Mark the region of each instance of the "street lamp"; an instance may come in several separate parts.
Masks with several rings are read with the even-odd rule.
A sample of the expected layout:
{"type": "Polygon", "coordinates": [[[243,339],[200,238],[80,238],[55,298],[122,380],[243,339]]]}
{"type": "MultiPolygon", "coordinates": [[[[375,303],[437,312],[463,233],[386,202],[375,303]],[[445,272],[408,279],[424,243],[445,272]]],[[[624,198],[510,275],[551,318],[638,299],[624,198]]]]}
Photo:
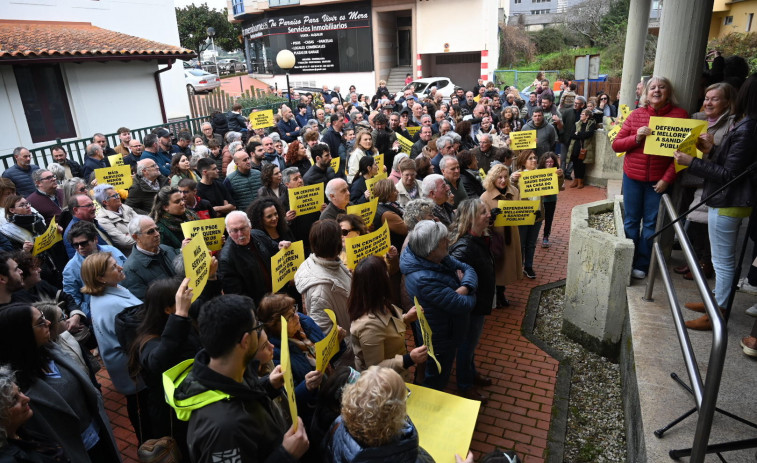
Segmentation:
{"type": "Polygon", "coordinates": [[[289,50],[285,49],[279,52],[276,57],[276,61],[278,66],[286,71],[287,90],[290,109],[292,106],[291,93],[289,79],[289,70],[295,66],[296,60],[294,53],[289,50]]]}
{"type": "Polygon", "coordinates": [[[220,77],[220,72],[218,68],[217,61],[217,52],[214,43],[214,37],[216,33],[215,29],[212,27],[208,27],[207,30],[207,35],[210,37],[212,46],[213,46],[213,53],[214,51],[213,60],[215,65],[215,69],[218,76],[220,77]]]}

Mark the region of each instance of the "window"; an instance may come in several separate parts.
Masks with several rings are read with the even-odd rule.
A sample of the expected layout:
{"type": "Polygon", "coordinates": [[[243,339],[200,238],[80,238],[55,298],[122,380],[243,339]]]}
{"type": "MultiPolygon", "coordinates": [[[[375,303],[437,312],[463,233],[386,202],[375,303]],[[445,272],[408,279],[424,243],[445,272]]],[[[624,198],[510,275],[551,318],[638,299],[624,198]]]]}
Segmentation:
{"type": "Polygon", "coordinates": [[[55,64],[44,64],[46,65],[14,66],[14,72],[18,89],[22,102],[30,133],[34,143],[51,141],[57,138],[75,138],[76,134],[63,80],[59,65],[55,64]]]}
{"type": "Polygon", "coordinates": [[[531,9],[530,14],[534,15],[545,14],[549,14],[551,10],[547,9],[541,9],[539,10],[532,10],[531,9]]]}
{"type": "Polygon", "coordinates": [[[746,30],[744,31],[749,32],[751,31],[754,13],[749,13],[747,21],[746,30]]]}
{"type": "Polygon", "coordinates": [[[232,0],[232,4],[233,14],[234,16],[245,13],[244,3],[244,0],[232,0]]]}
{"type": "Polygon", "coordinates": [[[514,0],[514,4],[520,4],[522,0],[514,0]]]}
{"type": "Polygon", "coordinates": [[[269,7],[276,7],[294,5],[298,5],[300,4],[300,0],[269,0],[269,7]]]}
{"type": "Polygon", "coordinates": [[[532,0],[532,3],[547,3],[551,2],[551,0],[532,0]]]}
{"type": "Polygon", "coordinates": [[[726,16],[724,19],[724,25],[729,25],[733,23],[733,16],[726,16]]]}

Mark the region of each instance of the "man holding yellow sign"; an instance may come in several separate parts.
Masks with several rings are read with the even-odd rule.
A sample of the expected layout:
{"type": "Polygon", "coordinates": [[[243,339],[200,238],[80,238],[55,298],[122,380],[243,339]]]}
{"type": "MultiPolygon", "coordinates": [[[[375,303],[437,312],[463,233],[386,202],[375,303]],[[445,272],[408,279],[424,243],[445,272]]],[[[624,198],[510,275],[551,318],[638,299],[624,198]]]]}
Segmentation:
{"type": "Polygon", "coordinates": [[[182,421],[188,421],[187,443],[191,451],[191,459],[198,461],[212,461],[218,455],[241,461],[289,461],[303,457],[308,447],[308,440],[302,420],[295,416],[296,423],[285,433],[279,430],[287,429],[287,424],[272,402],[271,393],[284,387],[284,376],[281,367],[276,367],[267,378],[260,378],[255,371],[247,368],[258,349],[262,329],[253,312],[254,304],[249,297],[228,294],[212,299],[203,306],[199,316],[198,327],[204,349],[193,359],[185,361],[164,373],[163,379],[167,400],[182,421]]]}

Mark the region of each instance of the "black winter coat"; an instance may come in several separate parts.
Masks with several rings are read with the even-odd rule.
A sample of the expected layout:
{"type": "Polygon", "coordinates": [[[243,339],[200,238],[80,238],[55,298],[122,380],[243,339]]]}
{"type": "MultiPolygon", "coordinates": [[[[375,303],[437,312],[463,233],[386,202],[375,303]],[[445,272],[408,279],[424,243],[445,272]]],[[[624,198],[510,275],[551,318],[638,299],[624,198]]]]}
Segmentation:
{"type": "Polygon", "coordinates": [[[478,289],[476,295],[476,304],[470,315],[487,315],[491,314],[496,286],[495,281],[494,259],[490,250],[489,238],[467,234],[463,236],[449,248],[449,254],[456,259],[469,265],[473,268],[478,277],[478,289]]]}
{"type": "MultiPolygon", "coordinates": [[[[690,167],[690,172],[705,179],[703,197],[707,196],[743,172],[757,160],[754,149],[757,144],[757,121],[747,116],[732,127],[731,131],[727,133],[721,144],[710,156],[711,162],[695,158],[690,167]]],[[[719,208],[730,207],[751,207],[755,205],[755,193],[757,193],[757,176],[753,173],[744,177],[706,202],[707,206],[719,208]]]]}

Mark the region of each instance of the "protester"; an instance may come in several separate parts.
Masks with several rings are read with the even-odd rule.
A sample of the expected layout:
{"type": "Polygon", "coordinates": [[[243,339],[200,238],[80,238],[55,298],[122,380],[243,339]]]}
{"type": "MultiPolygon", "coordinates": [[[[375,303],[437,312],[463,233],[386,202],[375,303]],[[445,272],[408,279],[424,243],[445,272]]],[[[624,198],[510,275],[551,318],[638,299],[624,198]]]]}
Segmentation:
{"type": "Polygon", "coordinates": [[[159,229],[162,244],[179,250],[183,245],[185,238],[184,232],[182,226],[183,223],[199,220],[199,218],[193,210],[186,208],[184,197],[177,187],[168,186],[161,188],[156,196],[154,204],[149,216],[154,220],[159,229]]]}

